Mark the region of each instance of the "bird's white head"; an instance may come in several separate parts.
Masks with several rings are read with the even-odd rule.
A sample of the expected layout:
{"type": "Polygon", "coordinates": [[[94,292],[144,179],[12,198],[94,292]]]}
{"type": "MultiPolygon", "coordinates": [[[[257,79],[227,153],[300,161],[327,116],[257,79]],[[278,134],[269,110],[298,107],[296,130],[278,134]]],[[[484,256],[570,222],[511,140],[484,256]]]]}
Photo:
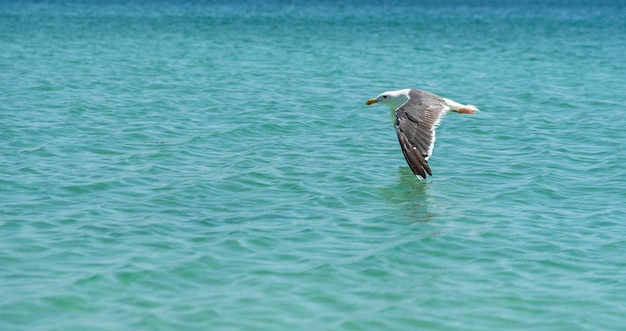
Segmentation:
{"type": "Polygon", "coordinates": [[[388,91],[380,94],[376,98],[370,99],[366,102],[366,105],[370,105],[376,103],[380,103],[388,106],[392,111],[395,110],[405,103],[406,103],[409,98],[410,89],[405,89],[401,90],[393,91],[388,91]]]}

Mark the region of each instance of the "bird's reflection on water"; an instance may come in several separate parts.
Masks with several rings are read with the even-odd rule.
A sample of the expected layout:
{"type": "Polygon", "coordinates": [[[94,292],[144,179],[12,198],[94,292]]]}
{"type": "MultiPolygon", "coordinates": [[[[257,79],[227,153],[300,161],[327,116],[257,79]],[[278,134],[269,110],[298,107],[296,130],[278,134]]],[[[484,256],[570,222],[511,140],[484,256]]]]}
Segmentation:
{"type": "Polygon", "coordinates": [[[395,185],[383,188],[383,197],[392,204],[397,206],[402,216],[407,220],[413,222],[418,222],[422,223],[430,221],[437,215],[429,211],[429,205],[432,199],[428,192],[429,188],[429,180],[420,180],[412,173],[409,167],[399,167],[398,172],[398,179],[395,185]]]}

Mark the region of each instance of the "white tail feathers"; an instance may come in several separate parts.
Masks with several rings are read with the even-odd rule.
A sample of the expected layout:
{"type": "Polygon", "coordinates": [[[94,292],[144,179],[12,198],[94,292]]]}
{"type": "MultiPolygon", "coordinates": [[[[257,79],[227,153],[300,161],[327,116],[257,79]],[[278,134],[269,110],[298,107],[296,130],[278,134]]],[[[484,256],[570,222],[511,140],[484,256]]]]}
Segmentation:
{"type": "Polygon", "coordinates": [[[469,104],[470,105],[466,105],[462,108],[467,108],[472,110],[475,111],[480,111],[476,106],[469,104]]]}
{"type": "Polygon", "coordinates": [[[469,113],[473,113],[479,111],[479,110],[476,106],[472,105],[463,105],[452,100],[451,99],[443,98],[445,104],[449,109],[449,110],[454,112],[469,113]]]}

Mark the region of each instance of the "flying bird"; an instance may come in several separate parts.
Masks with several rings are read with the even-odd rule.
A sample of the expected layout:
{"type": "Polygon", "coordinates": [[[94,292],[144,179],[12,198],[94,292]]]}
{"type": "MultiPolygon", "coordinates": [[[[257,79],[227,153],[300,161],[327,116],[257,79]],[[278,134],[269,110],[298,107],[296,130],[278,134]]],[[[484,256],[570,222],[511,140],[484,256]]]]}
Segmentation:
{"type": "Polygon", "coordinates": [[[433,151],[435,140],[435,131],[444,115],[450,111],[467,114],[474,114],[478,109],[472,105],[464,105],[429,92],[413,89],[403,89],[401,90],[384,92],[376,97],[367,101],[366,105],[380,103],[388,106],[391,111],[392,121],[395,127],[400,145],[405,158],[410,168],[415,175],[425,179],[427,174],[432,176],[432,172],[427,162],[433,151]]]}

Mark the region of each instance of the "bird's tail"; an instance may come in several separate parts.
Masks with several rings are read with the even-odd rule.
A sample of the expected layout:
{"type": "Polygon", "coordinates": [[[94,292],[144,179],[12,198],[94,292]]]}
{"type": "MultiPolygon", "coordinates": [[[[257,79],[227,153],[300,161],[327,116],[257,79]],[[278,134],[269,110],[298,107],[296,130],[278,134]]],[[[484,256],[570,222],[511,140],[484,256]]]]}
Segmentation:
{"type": "Polygon", "coordinates": [[[479,111],[479,110],[476,106],[472,105],[463,105],[463,106],[454,111],[458,113],[465,114],[473,114],[479,111]]]}
{"type": "Polygon", "coordinates": [[[474,111],[475,112],[481,111],[475,106],[470,104],[468,105],[466,105],[462,108],[466,108],[474,111]]]}
{"type": "Polygon", "coordinates": [[[479,111],[478,108],[473,105],[465,105],[461,104],[449,99],[445,98],[443,98],[445,105],[449,107],[449,110],[454,112],[461,113],[472,114],[479,111]]]}

